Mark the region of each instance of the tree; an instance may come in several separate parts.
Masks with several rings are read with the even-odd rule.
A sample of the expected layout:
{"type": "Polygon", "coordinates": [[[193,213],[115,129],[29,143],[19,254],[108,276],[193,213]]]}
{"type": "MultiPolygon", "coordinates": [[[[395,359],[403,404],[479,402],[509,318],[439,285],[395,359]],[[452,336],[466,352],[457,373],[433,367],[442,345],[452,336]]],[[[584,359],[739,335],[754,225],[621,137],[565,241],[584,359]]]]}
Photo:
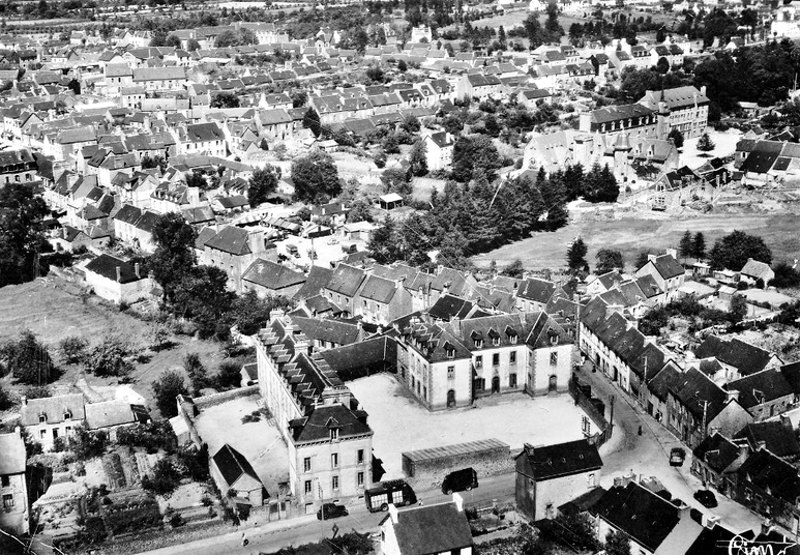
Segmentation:
{"type": "Polygon", "coordinates": [[[162,289],[166,301],[173,302],[180,281],[195,267],[194,246],[197,232],[188,224],[180,213],[168,213],[159,217],[154,225],[153,238],[156,248],[154,254],[149,257],[147,266],[162,289]]]}
{"type": "Polygon", "coordinates": [[[68,447],[75,455],[78,460],[85,461],[102,455],[108,442],[108,434],[104,431],[91,432],[85,426],[76,426],[69,438],[68,447]]]}
{"type": "Polygon", "coordinates": [[[591,170],[585,175],[583,185],[584,199],[589,202],[595,203],[604,202],[616,202],[619,194],[619,187],[615,177],[609,168],[607,164],[601,168],[596,162],[591,170]]]}
{"type": "Polygon", "coordinates": [[[129,354],[129,349],[128,345],[118,338],[110,337],[106,337],[103,342],[93,348],[89,354],[85,357],[84,364],[85,370],[89,373],[102,377],[110,377],[108,376],[120,377],[127,376],[133,370],[133,366],[126,358],[129,354]]]}
{"type": "Polygon", "coordinates": [[[267,201],[277,188],[279,179],[276,169],[272,165],[268,165],[264,168],[255,170],[250,178],[247,193],[250,206],[255,207],[267,201]]]}
{"type": "Polygon", "coordinates": [[[142,488],[158,495],[164,495],[170,493],[176,489],[180,482],[180,474],[172,462],[169,458],[163,458],[158,460],[153,467],[152,476],[146,475],[142,478],[142,488]]]}
{"type": "Polygon", "coordinates": [[[46,252],[48,245],[45,238],[43,222],[49,213],[48,207],[40,196],[34,196],[34,188],[25,184],[11,182],[0,187],[0,287],[32,280],[39,275],[39,252],[46,252]]]}
{"type": "Polygon", "coordinates": [[[738,294],[734,294],[730,299],[729,308],[729,312],[730,318],[733,323],[741,322],[747,314],[748,310],[746,299],[742,296],[738,294]]]}
{"type": "Polygon", "coordinates": [[[772,260],[772,255],[771,251],[760,237],[751,235],[738,230],[717,240],[709,254],[709,264],[716,269],[729,269],[735,271],[741,270],[750,258],[754,260],[770,264],[772,260]]]}
{"type": "Polygon", "coordinates": [[[216,388],[224,390],[239,387],[242,379],[241,372],[242,364],[229,360],[221,363],[214,379],[214,385],[216,388]]]}
{"type": "Polygon", "coordinates": [[[318,151],[313,151],[306,156],[296,159],[291,165],[291,175],[295,188],[295,198],[302,201],[313,202],[326,202],[341,193],[341,187],[336,166],[332,159],[328,154],[318,151]]]}
{"type": "Polygon", "coordinates": [[[177,395],[190,395],[185,385],[183,376],[178,371],[169,371],[162,374],[160,378],[152,383],[152,388],[154,392],[156,400],[156,404],[164,418],[171,418],[178,414],[176,399],[177,395]]]}
{"type": "Polygon", "coordinates": [[[387,216],[383,224],[374,231],[367,246],[367,249],[371,257],[380,264],[389,264],[403,258],[399,246],[399,242],[396,235],[394,222],[391,218],[387,216]]]}
{"type": "Polygon", "coordinates": [[[608,533],[606,537],[605,550],[608,555],[631,555],[630,543],[630,539],[625,532],[615,530],[608,533]]]}
{"type": "Polygon", "coordinates": [[[687,230],[682,237],[679,244],[679,253],[680,257],[685,258],[691,257],[694,251],[694,243],[691,232],[687,230]]]}
{"type": "Polygon", "coordinates": [[[301,89],[297,89],[292,92],[291,96],[293,108],[299,108],[305,106],[308,100],[308,93],[301,89]]]}
{"type": "Polygon", "coordinates": [[[291,308],[291,304],[287,298],[279,296],[268,296],[262,299],[253,291],[249,291],[233,300],[228,316],[232,325],[236,326],[237,330],[244,335],[252,335],[258,332],[270,319],[270,315],[273,310],[291,308]]]}
{"type": "Polygon", "coordinates": [[[564,35],[564,31],[559,22],[558,15],[558,7],[556,3],[550,1],[546,8],[547,18],[544,26],[549,42],[556,42],[564,35]]]}
{"type": "Polygon", "coordinates": [[[775,276],[770,282],[769,285],[779,288],[797,287],[800,283],[800,273],[792,266],[785,262],[779,262],[773,269],[775,276]]]}
{"type": "Polygon", "coordinates": [[[515,259],[511,264],[506,267],[501,271],[501,275],[516,278],[522,278],[524,274],[524,265],[520,259],[515,259]]]}
{"type": "Polygon", "coordinates": [[[660,44],[666,41],[666,34],[664,29],[664,25],[656,31],[656,43],[660,44]]]}
{"type": "Polygon", "coordinates": [[[588,269],[588,264],[585,259],[588,250],[582,239],[579,236],[570,246],[567,252],[567,265],[571,273],[575,274],[589,270],[588,269]]]}
{"type": "Polygon", "coordinates": [[[238,108],[240,104],[239,96],[236,95],[230,92],[222,92],[215,95],[211,101],[211,108],[238,108]]]}
{"type": "Polygon", "coordinates": [[[596,274],[602,274],[616,269],[620,270],[624,268],[624,262],[622,253],[620,251],[609,249],[601,249],[596,255],[596,274]]]}
{"type": "Polygon", "coordinates": [[[714,150],[715,145],[708,135],[708,133],[704,133],[698,140],[697,146],[698,150],[700,150],[704,152],[708,152],[714,150]]]}
{"type": "Polygon", "coordinates": [[[409,178],[409,172],[397,167],[386,168],[381,175],[381,181],[384,186],[385,193],[396,193],[402,196],[406,196],[411,194],[412,190],[409,178]]]}
{"type": "Polygon", "coordinates": [[[693,243],[692,256],[698,259],[702,259],[706,257],[706,245],[704,236],[702,232],[697,232],[694,237],[693,243]]]}
{"type": "Polygon", "coordinates": [[[662,73],[660,74],[665,74],[669,71],[670,67],[669,61],[664,57],[660,57],[657,62],[655,67],[657,72],[662,73]]]}
{"type": "Polygon", "coordinates": [[[197,40],[192,38],[187,41],[187,46],[186,50],[189,52],[193,52],[200,49],[200,44],[197,40]]]}
{"type": "Polygon", "coordinates": [[[427,148],[424,140],[418,139],[413,145],[409,155],[410,173],[415,176],[423,176],[428,173],[426,152],[427,148]]]}
{"type": "Polygon", "coordinates": [[[258,42],[256,35],[248,29],[244,28],[240,28],[238,29],[228,29],[220,33],[217,37],[215,42],[216,48],[223,48],[240,46],[257,44],[258,42]]]}
{"type": "Polygon", "coordinates": [[[189,377],[192,387],[194,395],[199,395],[201,390],[209,386],[208,374],[206,369],[197,353],[187,353],[184,358],[183,365],[184,369],[189,377]]]}
{"type": "Polygon", "coordinates": [[[532,50],[542,45],[545,40],[544,37],[544,33],[537,13],[530,14],[524,21],[523,24],[529,43],[531,51],[532,50]]]}
{"type": "Polygon", "coordinates": [[[305,113],[303,119],[303,126],[311,130],[313,134],[317,137],[320,135],[322,127],[320,117],[319,115],[313,107],[309,107],[305,113]]]}
{"type": "Polygon", "coordinates": [[[672,139],[675,147],[679,149],[683,147],[684,143],[684,137],[680,130],[675,128],[670,131],[668,135],[668,139],[672,139]]]}
{"type": "Polygon", "coordinates": [[[420,122],[418,118],[410,114],[404,116],[400,124],[400,128],[410,134],[418,133],[421,127],[420,122]]]}
{"type": "Polygon", "coordinates": [[[405,73],[408,70],[407,63],[403,60],[402,59],[398,61],[397,66],[398,71],[405,73]]]}
{"type": "Polygon", "coordinates": [[[1,348],[0,355],[5,361],[6,371],[21,383],[33,385],[43,385],[48,383],[56,377],[55,368],[47,348],[39,342],[30,330],[23,330],[18,341],[8,343],[1,348]]]}
{"type": "Polygon", "coordinates": [[[63,339],[59,344],[59,351],[64,362],[68,364],[81,363],[86,354],[86,350],[88,346],[88,342],[83,338],[79,336],[73,336],[63,339]]]}
{"type": "Polygon", "coordinates": [[[3,388],[2,384],[0,384],[0,412],[9,409],[13,404],[13,400],[10,394],[3,388]]]}
{"type": "Polygon", "coordinates": [[[461,136],[455,143],[453,153],[452,173],[454,179],[463,183],[474,179],[476,171],[480,171],[489,183],[493,182],[497,176],[497,171],[502,165],[499,153],[490,138],[484,135],[472,135],[470,136],[461,136]]]}

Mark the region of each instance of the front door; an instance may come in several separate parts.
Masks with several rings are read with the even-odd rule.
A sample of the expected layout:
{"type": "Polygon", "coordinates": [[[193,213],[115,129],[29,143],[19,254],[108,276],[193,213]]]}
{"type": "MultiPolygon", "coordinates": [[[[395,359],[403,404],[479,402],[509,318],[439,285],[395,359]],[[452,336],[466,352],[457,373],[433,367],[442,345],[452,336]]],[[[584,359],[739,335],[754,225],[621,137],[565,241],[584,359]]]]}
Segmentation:
{"type": "Polygon", "coordinates": [[[499,376],[495,376],[492,380],[492,393],[500,392],[500,380],[499,376]]]}
{"type": "Polygon", "coordinates": [[[449,389],[447,393],[447,407],[454,407],[456,404],[455,392],[453,389],[449,389]]]}
{"type": "Polygon", "coordinates": [[[548,389],[549,392],[555,392],[557,389],[557,376],[552,374],[549,378],[549,382],[548,389]]]}

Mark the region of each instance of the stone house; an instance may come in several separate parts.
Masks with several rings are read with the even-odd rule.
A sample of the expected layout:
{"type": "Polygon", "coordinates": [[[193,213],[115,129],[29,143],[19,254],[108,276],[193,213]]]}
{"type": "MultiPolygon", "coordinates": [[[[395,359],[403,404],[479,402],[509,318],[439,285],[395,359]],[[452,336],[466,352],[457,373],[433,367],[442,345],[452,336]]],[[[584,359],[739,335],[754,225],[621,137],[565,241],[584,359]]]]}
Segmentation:
{"type": "Polygon", "coordinates": [[[0,434],[0,478],[0,499],[2,510],[0,514],[0,530],[19,535],[27,534],[30,530],[29,516],[29,504],[26,474],[26,450],[21,434],[21,430],[18,426],[13,433],[0,434]]]}

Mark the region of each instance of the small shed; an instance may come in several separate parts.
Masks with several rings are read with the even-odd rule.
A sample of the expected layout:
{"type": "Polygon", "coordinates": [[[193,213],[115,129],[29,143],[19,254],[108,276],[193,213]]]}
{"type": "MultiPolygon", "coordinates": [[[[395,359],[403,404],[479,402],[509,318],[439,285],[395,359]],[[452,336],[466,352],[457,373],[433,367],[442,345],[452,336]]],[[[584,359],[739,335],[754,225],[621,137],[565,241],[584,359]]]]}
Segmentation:
{"type": "Polygon", "coordinates": [[[380,207],[383,209],[388,211],[403,206],[403,198],[399,194],[395,193],[391,193],[384,195],[379,198],[380,207]]]}

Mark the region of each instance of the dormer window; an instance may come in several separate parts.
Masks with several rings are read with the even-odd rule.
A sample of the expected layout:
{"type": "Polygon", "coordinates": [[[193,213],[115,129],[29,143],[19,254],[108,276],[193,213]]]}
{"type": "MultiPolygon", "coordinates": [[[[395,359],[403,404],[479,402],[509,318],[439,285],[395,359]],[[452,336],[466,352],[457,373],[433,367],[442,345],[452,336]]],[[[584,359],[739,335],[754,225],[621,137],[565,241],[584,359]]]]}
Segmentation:
{"type": "Polygon", "coordinates": [[[39,414],[39,421],[40,423],[44,423],[47,421],[47,417],[46,413],[43,412],[39,414]]]}
{"type": "Polygon", "coordinates": [[[499,336],[496,336],[492,338],[492,342],[494,346],[499,346],[500,344],[500,340],[499,336]]]}
{"type": "Polygon", "coordinates": [[[64,420],[68,420],[72,418],[72,414],[70,410],[65,410],[64,413],[64,420]]]}
{"type": "Polygon", "coordinates": [[[551,344],[553,345],[557,345],[559,340],[559,336],[556,334],[552,334],[550,338],[551,344]]]}
{"type": "Polygon", "coordinates": [[[482,348],[483,348],[483,339],[481,338],[479,338],[475,340],[475,347],[479,349],[482,348]]]}
{"type": "Polygon", "coordinates": [[[339,438],[339,429],[337,428],[332,428],[329,430],[330,434],[330,438],[332,441],[340,439],[339,438]]]}

